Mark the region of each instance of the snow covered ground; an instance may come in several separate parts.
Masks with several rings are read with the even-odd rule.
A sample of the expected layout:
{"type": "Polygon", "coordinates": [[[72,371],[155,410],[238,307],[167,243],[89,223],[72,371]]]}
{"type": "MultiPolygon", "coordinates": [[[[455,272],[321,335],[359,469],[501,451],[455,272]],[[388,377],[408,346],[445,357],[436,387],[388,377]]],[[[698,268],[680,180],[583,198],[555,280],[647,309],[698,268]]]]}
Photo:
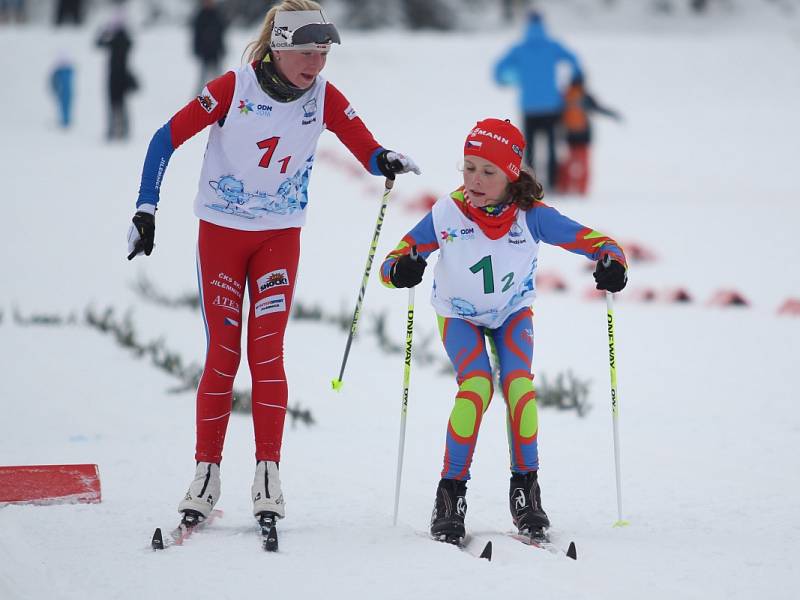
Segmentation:
{"type": "MultiPolygon", "coordinates": [[[[189,360],[201,361],[205,336],[197,313],[148,305],[130,287],[141,273],[173,296],[193,290],[196,223],[190,211],[206,135],[189,142],[174,155],[164,183],[154,256],[127,263],[124,242],[149,136],[195,93],[186,31],[164,27],[138,33],[134,64],[144,88],[132,101],[134,138],[126,145],[103,143],[102,55],[93,49],[90,29],[61,31],[32,27],[0,30],[0,60],[4,82],[0,122],[4,209],[0,251],[0,464],[98,463],[104,488],[101,505],[0,508],[0,598],[139,598],[161,594],[220,600],[246,597],[425,598],[445,594],[468,599],[521,593],[542,598],[793,598],[792,558],[800,549],[798,512],[800,428],[796,386],[800,318],[775,314],[786,297],[800,297],[800,272],[795,263],[800,190],[794,171],[800,128],[796,110],[800,87],[798,36],[790,33],[575,33],[567,38],[586,64],[596,96],[625,114],[623,125],[597,119],[592,196],[551,200],[561,211],[624,242],[639,242],[657,253],[657,262],[631,264],[631,282],[616,306],[626,529],[611,528],[616,517],[604,304],[582,298],[592,279],[582,259],[555,248],[543,249],[541,269],[559,272],[571,286],[565,294],[542,293],[536,303],[536,373],[554,374],[569,369],[591,382],[592,411],[584,418],[548,409],[539,412],[543,496],[558,542],[577,541],[578,562],[527,549],[501,534],[511,528],[507,505],[507,453],[502,400],[497,396],[483,423],[469,488],[468,529],[496,544],[492,564],[424,539],[438,475],[455,382],[428,366],[414,363],[399,527],[391,526],[402,375],[401,360],[381,353],[366,334],[352,349],[341,395],[330,392],[330,381],[337,373],[346,336],[328,325],[290,322],[286,348],[291,403],[312,409],[317,425],[288,427],[281,466],[289,514],[281,524],[281,553],[261,553],[249,502],[254,450],[249,416],[232,417],[222,466],[224,518],[180,548],[156,555],[148,547],[153,527],[173,525],[176,507],[193,472],[194,394],[168,395],[174,380],[87,327],[24,327],[14,323],[11,312],[67,314],[91,305],[130,311],[141,339],[163,338],[189,360]],[[76,126],[59,132],[46,86],[46,72],[60,48],[69,48],[78,63],[76,126]],[[636,289],[684,286],[696,299],[689,305],[635,302],[636,289]],[[750,308],[708,307],[712,293],[734,288],[753,302],[750,308]]],[[[352,34],[333,51],[325,75],[345,92],[382,144],[412,154],[425,173],[399,179],[377,252],[382,257],[420,217],[408,207],[420,194],[454,189],[464,134],[482,116],[516,116],[515,95],[491,85],[490,67],[516,34],[489,32],[476,41],[460,35],[352,34]]],[[[297,299],[352,311],[381,193],[380,179],[354,176],[341,163],[355,164],[333,135],[324,135],[314,174],[297,299]]],[[[406,294],[383,289],[373,277],[366,298],[366,316],[388,309],[397,342],[403,338],[406,294]]],[[[417,339],[434,332],[428,281],[417,293],[417,339]]],[[[231,65],[250,36],[238,31],[231,40],[231,65]]]]}

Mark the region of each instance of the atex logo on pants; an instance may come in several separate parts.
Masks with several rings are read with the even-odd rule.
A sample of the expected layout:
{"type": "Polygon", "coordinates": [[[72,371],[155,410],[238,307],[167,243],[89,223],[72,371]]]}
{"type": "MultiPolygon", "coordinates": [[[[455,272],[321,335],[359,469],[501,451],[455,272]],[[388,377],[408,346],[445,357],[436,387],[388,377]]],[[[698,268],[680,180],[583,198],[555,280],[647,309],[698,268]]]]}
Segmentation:
{"type": "Polygon", "coordinates": [[[280,269],[268,273],[257,279],[257,282],[259,293],[266,291],[266,290],[274,287],[285,286],[289,284],[288,273],[286,269],[280,269]]]}

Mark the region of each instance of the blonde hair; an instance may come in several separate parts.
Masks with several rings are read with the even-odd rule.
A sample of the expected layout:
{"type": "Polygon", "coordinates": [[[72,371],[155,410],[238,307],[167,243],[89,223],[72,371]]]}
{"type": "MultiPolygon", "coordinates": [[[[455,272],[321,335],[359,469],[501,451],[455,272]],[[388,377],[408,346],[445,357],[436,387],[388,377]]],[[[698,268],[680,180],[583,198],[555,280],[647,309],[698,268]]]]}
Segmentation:
{"type": "Polygon", "coordinates": [[[243,55],[247,55],[247,62],[262,61],[269,52],[272,32],[274,26],[275,16],[278,11],[295,11],[322,10],[321,5],[313,0],[284,0],[279,4],[274,6],[267,12],[259,35],[257,39],[252,41],[245,49],[243,55]]]}

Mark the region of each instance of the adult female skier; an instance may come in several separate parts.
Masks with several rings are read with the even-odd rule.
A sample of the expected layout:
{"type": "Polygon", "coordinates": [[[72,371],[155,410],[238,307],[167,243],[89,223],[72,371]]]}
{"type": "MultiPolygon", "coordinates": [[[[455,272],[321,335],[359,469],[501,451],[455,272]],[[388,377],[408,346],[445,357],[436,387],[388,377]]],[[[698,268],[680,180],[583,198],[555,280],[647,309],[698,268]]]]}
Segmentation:
{"type": "Polygon", "coordinates": [[[441,251],[435,267],[432,299],[444,347],[455,369],[458,389],[447,428],[443,470],[436,494],[430,529],[431,536],[456,544],[465,536],[466,484],[480,424],[493,393],[493,376],[485,341],[488,336],[499,366],[499,381],[506,401],[511,469],[509,497],[512,520],[522,534],[537,535],[551,524],[542,506],[537,474],[539,469],[537,406],[531,371],[533,343],[532,308],[539,246],[541,242],[559,246],[598,262],[594,275],[598,289],[616,292],[624,288],[628,277],[625,255],[615,240],[569,219],[542,202],[542,185],[520,166],[525,146],[523,134],[508,121],[491,118],[478,122],[466,138],[464,149],[463,187],[437,200],[429,213],[407,234],[386,258],[381,267],[382,282],[389,287],[412,287],[421,282],[428,255],[437,250],[441,251]],[[417,259],[410,252],[416,247],[417,259]]]}
{"type": "Polygon", "coordinates": [[[393,178],[397,173],[420,172],[413,159],[380,146],[341,92],[320,76],[332,43],[340,43],[339,33],[315,1],[285,0],[268,11],[258,39],[250,44],[247,64],[212,81],[153,136],[146,155],[136,210],[128,236],[129,260],[141,252],[149,256],[154,248],[155,214],[163,175],[174,149],[209,125],[211,129],[193,208],[199,220],[197,270],[208,349],[196,399],[196,474],[177,509],[193,524],[207,517],[219,499],[222,450],[232,403],[232,390],[241,355],[242,302],[246,287],[249,295],[247,355],[252,378],[252,407],[257,465],[252,489],[253,513],[256,517],[284,518],[285,508],[278,470],[288,395],[283,360],[284,333],[290,313],[300,250],[300,229],[305,221],[308,182],[319,137],[325,128],[332,130],[371,174],[393,178]]]}

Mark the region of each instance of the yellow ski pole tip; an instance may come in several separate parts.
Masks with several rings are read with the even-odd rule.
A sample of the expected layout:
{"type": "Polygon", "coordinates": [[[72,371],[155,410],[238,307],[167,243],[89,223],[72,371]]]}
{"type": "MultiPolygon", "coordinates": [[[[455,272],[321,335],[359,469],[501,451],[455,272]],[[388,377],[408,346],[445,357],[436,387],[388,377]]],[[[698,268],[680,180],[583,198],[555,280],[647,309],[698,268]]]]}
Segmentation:
{"type": "Polygon", "coordinates": [[[335,391],[340,391],[343,384],[343,383],[340,379],[336,378],[331,381],[332,389],[335,391]]]}
{"type": "Polygon", "coordinates": [[[626,520],[618,520],[613,525],[614,528],[623,527],[630,525],[630,522],[626,520]]]}

